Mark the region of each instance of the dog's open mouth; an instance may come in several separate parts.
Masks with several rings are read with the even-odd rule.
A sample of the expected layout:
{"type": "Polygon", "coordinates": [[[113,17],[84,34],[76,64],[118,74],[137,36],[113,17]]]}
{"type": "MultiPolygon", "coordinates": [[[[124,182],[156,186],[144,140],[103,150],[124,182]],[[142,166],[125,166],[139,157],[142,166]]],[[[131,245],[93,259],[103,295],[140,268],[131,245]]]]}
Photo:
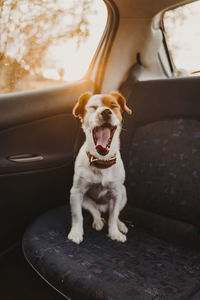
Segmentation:
{"type": "Polygon", "coordinates": [[[112,126],[111,124],[108,124],[106,123],[101,126],[95,127],[93,130],[93,137],[97,152],[101,155],[105,155],[108,154],[111,143],[116,129],[116,126],[112,126]]]}

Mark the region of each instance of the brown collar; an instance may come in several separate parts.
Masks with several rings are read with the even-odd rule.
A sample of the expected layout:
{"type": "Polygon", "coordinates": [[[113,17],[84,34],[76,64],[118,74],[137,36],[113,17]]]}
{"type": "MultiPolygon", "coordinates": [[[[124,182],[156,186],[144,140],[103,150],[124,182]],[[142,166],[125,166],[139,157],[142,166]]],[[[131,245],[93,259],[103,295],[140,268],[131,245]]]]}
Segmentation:
{"type": "Polygon", "coordinates": [[[104,169],[108,168],[115,164],[116,162],[116,154],[111,158],[107,160],[100,160],[94,156],[92,155],[88,152],[87,151],[87,155],[89,159],[90,165],[91,166],[93,166],[97,168],[104,169]]]}

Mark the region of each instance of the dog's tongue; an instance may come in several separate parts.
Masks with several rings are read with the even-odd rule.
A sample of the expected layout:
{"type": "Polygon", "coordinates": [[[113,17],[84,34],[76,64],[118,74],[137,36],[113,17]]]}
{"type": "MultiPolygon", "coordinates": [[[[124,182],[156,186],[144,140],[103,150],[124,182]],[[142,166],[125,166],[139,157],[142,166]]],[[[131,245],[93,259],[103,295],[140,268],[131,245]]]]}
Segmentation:
{"type": "Polygon", "coordinates": [[[102,155],[106,155],[107,154],[109,150],[108,150],[107,146],[110,136],[110,129],[105,127],[106,128],[97,128],[99,129],[95,132],[96,142],[97,140],[96,145],[96,149],[98,153],[102,155]]]}

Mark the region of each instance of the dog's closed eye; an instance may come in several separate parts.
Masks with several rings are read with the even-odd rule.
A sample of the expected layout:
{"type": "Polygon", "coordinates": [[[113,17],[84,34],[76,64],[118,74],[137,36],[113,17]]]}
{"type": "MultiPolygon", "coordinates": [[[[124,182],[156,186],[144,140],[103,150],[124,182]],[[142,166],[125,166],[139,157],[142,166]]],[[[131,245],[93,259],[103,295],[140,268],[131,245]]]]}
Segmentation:
{"type": "Polygon", "coordinates": [[[114,104],[110,106],[111,109],[115,109],[120,107],[118,106],[114,104]]]}
{"type": "Polygon", "coordinates": [[[91,109],[95,110],[99,107],[97,106],[88,106],[89,109],[91,109]]]}

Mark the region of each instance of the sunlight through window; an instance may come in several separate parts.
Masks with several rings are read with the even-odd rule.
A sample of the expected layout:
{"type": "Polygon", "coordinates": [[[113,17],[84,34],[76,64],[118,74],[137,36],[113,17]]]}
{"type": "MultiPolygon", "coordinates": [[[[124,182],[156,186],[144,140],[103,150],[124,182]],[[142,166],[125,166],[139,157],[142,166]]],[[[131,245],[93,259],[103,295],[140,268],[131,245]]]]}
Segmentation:
{"type": "Polygon", "coordinates": [[[4,93],[48,87],[65,84],[65,83],[81,79],[87,71],[104,31],[107,19],[107,9],[103,0],[70,0],[66,1],[60,0],[38,0],[34,1],[28,0],[3,0],[0,5],[0,25],[1,29],[0,40],[0,93],[4,93]]]}
{"type": "Polygon", "coordinates": [[[164,15],[164,25],[166,34],[167,44],[168,48],[174,64],[177,70],[175,75],[200,75],[200,17],[200,1],[196,1],[186,5],[167,11],[164,15]]]}

